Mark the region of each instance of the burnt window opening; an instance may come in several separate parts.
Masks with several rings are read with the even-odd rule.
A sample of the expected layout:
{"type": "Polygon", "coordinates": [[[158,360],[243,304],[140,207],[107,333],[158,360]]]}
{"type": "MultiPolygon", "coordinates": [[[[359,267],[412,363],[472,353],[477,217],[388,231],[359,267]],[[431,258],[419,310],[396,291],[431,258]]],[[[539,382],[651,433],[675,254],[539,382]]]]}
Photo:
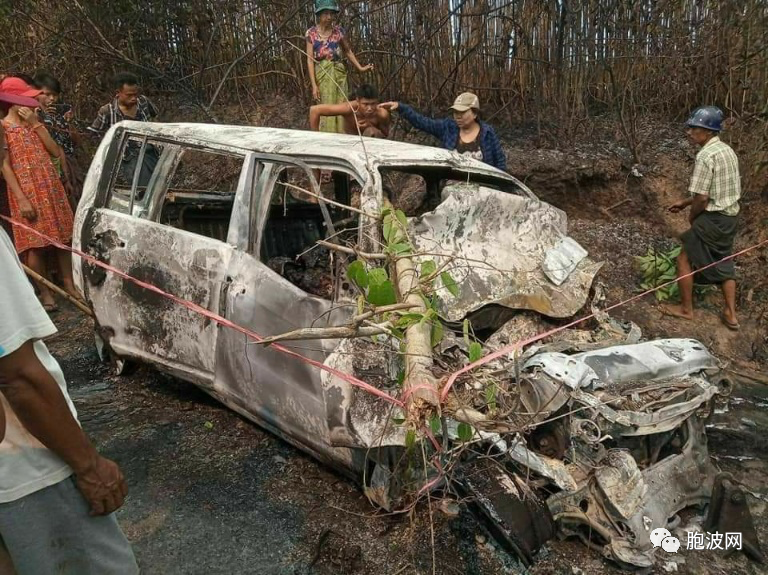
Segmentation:
{"type": "Polygon", "coordinates": [[[122,140],[113,169],[113,174],[105,207],[111,210],[127,214],[132,213],[133,206],[145,201],[149,187],[164,145],[150,140],[145,136],[131,135],[125,135],[122,140]]]}
{"type": "MultiPolygon", "coordinates": [[[[318,198],[302,190],[311,191],[309,175],[301,168],[289,166],[281,168],[270,196],[270,203],[263,230],[259,257],[268,267],[305,292],[330,300],[337,291],[337,283],[347,281],[338,273],[346,259],[344,255],[317,244],[317,240],[331,240],[342,245],[352,246],[356,243],[359,223],[359,215],[348,209],[325,203],[336,235],[331,238],[318,198]]],[[[322,196],[345,205],[350,201],[354,204],[356,196],[359,206],[360,183],[343,171],[325,171],[318,174],[322,196]]]]}
{"type": "Polygon", "coordinates": [[[395,209],[403,211],[407,217],[417,216],[430,210],[435,206],[434,197],[438,195],[435,181],[429,182],[420,174],[391,169],[382,169],[380,173],[382,178],[382,186],[384,193],[395,209]]]}
{"type": "MultiPolygon", "coordinates": [[[[244,161],[244,156],[194,148],[182,148],[175,160],[175,168],[167,179],[157,221],[163,224],[224,242],[227,238],[235,198],[244,161]]],[[[153,218],[154,209],[150,209],[143,217],[153,218]]]]}
{"type": "Polygon", "coordinates": [[[395,208],[401,210],[409,217],[416,217],[433,210],[442,202],[441,193],[446,186],[464,183],[477,185],[526,197],[526,192],[513,182],[480,174],[460,171],[443,167],[419,166],[409,166],[396,168],[384,167],[380,168],[383,191],[395,208]]]}

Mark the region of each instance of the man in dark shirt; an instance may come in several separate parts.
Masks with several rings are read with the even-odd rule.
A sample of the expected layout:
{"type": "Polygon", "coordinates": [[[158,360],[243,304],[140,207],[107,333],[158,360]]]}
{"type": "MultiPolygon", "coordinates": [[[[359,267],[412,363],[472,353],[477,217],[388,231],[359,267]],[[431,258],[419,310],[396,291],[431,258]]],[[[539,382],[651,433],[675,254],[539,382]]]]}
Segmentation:
{"type": "MultiPolygon", "coordinates": [[[[158,116],[158,108],[145,96],[141,95],[138,80],[133,74],[123,72],[116,75],[114,82],[116,93],[114,99],[100,108],[94,121],[88,129],[97,136],[102,137],[114,124],[124,120],[150,122],[158,116]]],[[[118,177],[121,182],[129,183],[133,181],[137,166],[139,155],[139,145],[129,142],[124,150],[120,170],[118,177]]],[[[152,145],[147,145],[139,171],[138,187],[146,187],[156,166],[159,156],[159,149],[152,145]]]]}
{"type": "Polygon", "coordinates": [[[133,74],[123,72],[116,75],[114,85],[116,91],[114,99],[100,108],[94,121],[88,129],[99,136],[103,136],[111,126],[123,120],[142,121],[151,121],[157,117],[159,113],[155,105],[145,96],[141,95],[138,80],[133,74]]]}

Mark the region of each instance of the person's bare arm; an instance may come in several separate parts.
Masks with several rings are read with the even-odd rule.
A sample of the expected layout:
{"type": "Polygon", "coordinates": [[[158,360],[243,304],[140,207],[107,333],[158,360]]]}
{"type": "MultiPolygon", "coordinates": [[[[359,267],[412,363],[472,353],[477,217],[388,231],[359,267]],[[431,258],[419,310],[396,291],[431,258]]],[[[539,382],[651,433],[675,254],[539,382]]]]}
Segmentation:
{"type": "Polygon", "coordinates": [[[687,199],[677,201],[668,207],[668,211],[673,213],[677,213],[691,205],[693,201],[692,197],[685,198],[687,199]]]}
{"type": "Polygon", "coordinates": [[[29,127],[33,129],[43,143],[46,149],[51,156],[61,159],[63,152],[59,145],[53,139],[50,135],[45,125],[39,121],[37,114],[30,108],[21,107],[18,112],[19,116],[27,123],[29,127]]]}
{"type": "Polygon", "coordinates": [[[319,100],[319,90],[317,84],[315,72],[314,49],[312,43],[307,39],[306,45],[306,49],[308,73],[310,78],[312,90],[312,96],[314,100],[319,100]]]}
{"type": "Polygon", "coordinates": [[[361,72],[365,72],[373,69],[373,64],[370,64],[363,66],[360,64],[350,46],[349,43],[345,37],[343,37],[340,43],[345,54],[349,61],[354,65],[357,70],[361,72]]]}
{"type": "Polygon", "coordinates": [[[342,103],[340,104],[322,104],[311,106],[309,116],[310,129],[317,132],[319,129],[320,118],[324,116],[332,116],[347,115],[353,112],[349,103],[342,103]]]}
{"type": "Polygon", "coordinates": [[[2,166],[2,175],[6,182],[7,188],[16,199],[22,216],[29,221],[34,221],[37,216],[35,208],[24,194],[12,169],[9,157],[6,154],[2,166]]]}
{"type": "Polygon", "coordinates": [[[74,124],[74,115],[71,109],[62,115],[67,123],[68,128],[68,132],[73,142],[74,146],[78,147],[82,144],[82,139],[80,133],[74,124]]]}
{"type": "Polygon", "coordinates": [[[52,138],[45,125],[39,121],[37,113],[30,108],[23,107],[19,109],[19,115],[33,130],[41,140],[49,154],[58,159],[63,173],[63,181],[69,192],[72,180],[73,180],[69,164],[66,159],[63,149],[52,138]]]}
{"type": "Polygon", "coordinates": [[[689,222],[692,224],[695,219],[704,212],[709,202],[709,196],[702,194],[695,194],[692,196],[691,207],[689,214],[689,222]]]}
{"type": "Polygon", "coordinates": [[[16,350],[0,359],[0,383],[3,393],[19,420],[30,433],[71,467],[75,473],[77,486],[90,505],[93,514],[100,515],[111,513],[122,505],[127,492],[127,487],[120,469],[114,462],[102,457],[91,444],[71,413],[57,383],[37,357],[32,340],[28,341],[16,350]]]}

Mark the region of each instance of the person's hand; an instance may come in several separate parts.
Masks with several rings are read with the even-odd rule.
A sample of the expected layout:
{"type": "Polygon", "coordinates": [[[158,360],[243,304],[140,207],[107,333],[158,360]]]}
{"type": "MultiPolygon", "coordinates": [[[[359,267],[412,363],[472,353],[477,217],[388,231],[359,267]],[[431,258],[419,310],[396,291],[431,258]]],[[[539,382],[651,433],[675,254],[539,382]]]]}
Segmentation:
{"type": "Polygon", "coordinates": [[[98,455],[91,466],[84,471],[76,474],[76,484],[81,493],[88,503],[91,509],[91,515],[106,515],[113,512],[122,506],[128,491],[122,472],[116,463],[98,455]]]}
{"type": "Polygon", "coordinates": [[[399,105],[398,102],[394,101],[389,101],[391,102],[386,102],[380,103],[378,107],[386,110],[391,112],[397,110],[399,105]]]}
{"type": "Polygon", "coordinates": [[[312,88],[312,94],[313,100],[317,100],[316,101],[320,99],[319,89],[318,89],[317,85],[313,85],[312,88]]]}
{"type": "Polygon", "coordinates": [[[34,110],[28,107],[20,107],[18,110],[18,114],[21,119],[26,122],[32,127],[34,127],[39,124],[39,121],[37,115],[34,110]]]}
{"type": "Polygon", "coordinates": [[[679,212],[686,207],[687,207],[687,203],[686,200],[681,200],[677,202],[676,202],[668,207],[668,211],[672,212],[673,213],[677,213],[679,212]]]}
{"type": "Polygon", "coordinates": [[[25,197],[18,202],[20,211],[22,216],[29,221],[33,221],[36,220],[37,216],[36,210],[29,200],[29,199],[25,197]]]}
{"type": "Polygon", "coordinates": [[[366,72],[374,69],[374,65],[373,64],[370,64],[363,66],[358,70],[361,72],[366,72]]]}
{"type": "Polygon", "coordinates": [[[72,108],[71,110],[70,108],[68,111],[63,114],[63,118],[68,122],[72,121],[73,117],[74,117],[72,108]]]}

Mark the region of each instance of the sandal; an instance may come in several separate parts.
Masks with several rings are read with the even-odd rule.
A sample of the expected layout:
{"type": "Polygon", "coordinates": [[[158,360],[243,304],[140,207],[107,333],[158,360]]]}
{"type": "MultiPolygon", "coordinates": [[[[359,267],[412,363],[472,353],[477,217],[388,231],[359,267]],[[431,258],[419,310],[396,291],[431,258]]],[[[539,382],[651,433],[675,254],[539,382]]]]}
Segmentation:
{"type": "Polygon", "coordinates": [[[729,329],[733,331],[738,331],[740,328],[740,324],[737,322],[732,322],[728,321],[724,314],[720,314],[720,321],[729,329]]]}

